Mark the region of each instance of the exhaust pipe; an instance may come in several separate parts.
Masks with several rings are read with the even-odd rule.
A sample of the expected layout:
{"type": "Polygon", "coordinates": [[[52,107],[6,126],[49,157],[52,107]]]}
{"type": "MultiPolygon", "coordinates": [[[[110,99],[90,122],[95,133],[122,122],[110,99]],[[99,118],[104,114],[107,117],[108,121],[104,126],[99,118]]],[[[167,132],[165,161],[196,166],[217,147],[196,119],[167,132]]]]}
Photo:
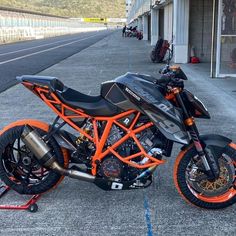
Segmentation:
{"type": "Polygon", "coordinates": [[[71,169],[66,169],[61,166],[60,165],[56,160],[56,159],[50,148],[38,133],[38,132],[28,125],[27,124],[24,128],[21,138],[25,145],[27,146],[37,159],[41,165],[54,171],[62,175],[70,177],[76,179],[88,182],[94,182],[95,180],[95,176],[79,171],[71,169]]]}

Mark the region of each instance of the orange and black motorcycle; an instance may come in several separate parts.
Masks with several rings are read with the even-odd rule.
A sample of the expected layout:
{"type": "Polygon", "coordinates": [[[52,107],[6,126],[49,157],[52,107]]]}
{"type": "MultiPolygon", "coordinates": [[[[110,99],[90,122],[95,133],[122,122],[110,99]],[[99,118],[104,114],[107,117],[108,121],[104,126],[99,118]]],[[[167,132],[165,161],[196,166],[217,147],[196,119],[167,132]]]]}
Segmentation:
{"type": "Polygon", "coordinates": [[[39,76],[22,76],[17,78],[22,84],[40,98],[56,113],[57,117],[52,125],[34,120],[24,120],[15,122],[4,128],[0,136],[0,177],[9,187],[22,194],[37,194],[45,192],[57,185],[65,176],[93,183],[105,190],[115,190],[136,189],[148,187],[152,183],[153,173],[159,165],[165,163],[164,157],[171,157],[173,142],[183,145],[175,163],[174,172],[174,181],[179,192],[186,200],[199,207],[211,209],[223,208],[236,203],[236,145],[228,138],[218,135],[200,135],[196,126],[194,118],[210,118],[208,111],[199,99],[184,88],[184,82],[187,78],[181,68],[176,66],[166,66],[161,72],[161,77],[156,80],[151,76],[129,73],[102,84],[100,96],[89,96],[67,87],[56,78],[39,76]],[[73,134],[64,129],[65,124],[77,131],[73,134]]]}

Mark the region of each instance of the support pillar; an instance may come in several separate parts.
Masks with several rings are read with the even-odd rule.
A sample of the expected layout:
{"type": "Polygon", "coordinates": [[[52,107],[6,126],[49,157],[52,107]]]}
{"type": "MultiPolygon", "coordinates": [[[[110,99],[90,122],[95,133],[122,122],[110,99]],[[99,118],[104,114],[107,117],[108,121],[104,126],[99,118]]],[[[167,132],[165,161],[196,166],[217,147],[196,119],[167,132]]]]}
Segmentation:
{"type": "Polygon", "coordinates": [[[143,31],[143,40],[148,40],[148,16],[144,15],[143,17],[142,15],[142,19],[143,31]]]}
{"type": "Polygon", "coordinates": [[[156,45],[156,43],[159,38],[159,10],[151,9],[151,46],[156,45]]]}
{"type": "Polygon", "coordinates": [[[133,26],[137,26],[138,28],[138,19],[135,19],[133,26]]]}
{"type": "Polygon", "coordinates": [[[137,22],[138,20],[138,29],[139,31],[143,30],[142,22],[142,18],[140,17],[139,16],[137,22]]]}
{"type": "Polygon", "coordinates": [[[173,33],[174,53],[174,62],[177,63],[188,63],[189,59],[189,0],[174,0],[174,10],[173,29],[173,33]]]}

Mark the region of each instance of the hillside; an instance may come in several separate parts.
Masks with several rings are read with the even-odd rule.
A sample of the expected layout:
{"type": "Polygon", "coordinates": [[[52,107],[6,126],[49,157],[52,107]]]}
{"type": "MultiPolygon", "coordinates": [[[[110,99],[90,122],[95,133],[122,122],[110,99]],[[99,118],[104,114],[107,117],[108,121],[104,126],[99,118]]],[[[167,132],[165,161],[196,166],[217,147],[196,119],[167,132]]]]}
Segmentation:
{"type": "Polygon", "coordinates": [[[89,17],[116,18],[125,17],[125,0],[101,0],[97,1],[87,0],[27,0],[29,1],[21,0],[0,0],[0,6],[10,7],[22,9],[35,11],[43,13],[69,17],[89,17]]]}

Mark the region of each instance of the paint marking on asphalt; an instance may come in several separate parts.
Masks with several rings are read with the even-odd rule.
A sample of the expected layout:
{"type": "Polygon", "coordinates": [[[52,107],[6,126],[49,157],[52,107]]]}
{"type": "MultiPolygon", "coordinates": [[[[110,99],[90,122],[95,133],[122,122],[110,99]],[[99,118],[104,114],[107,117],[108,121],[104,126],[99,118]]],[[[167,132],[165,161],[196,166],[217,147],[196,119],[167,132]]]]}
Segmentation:
{"type": "Polygon", "coordinates": [[[63,42],[69,41],[73,40],[72,41],[76,39],[77,38],[72,38],[74,39],[66,39],[53,42],[45,44],[43,44],[36,46],[22,49],[18,50],[5,53],[1,53],[0,56],[3,56],[13,54],[20,52],[21,52],[29,50],[38,48],[51,45],[63,42]]]}
{"type": "Polygon", "coordinates": [[[153,236],[151,221],[150,209],[149,206],[147,197],[145,195],[144,199],[144,203],[145,215],[146,221],[148,232],[147,231],[147,236],[153,236]]]}
{"type": "Polygon", "coordinates": [[[22,56],[11,59],[6,61],[0,62],[0,65],[7,64],[7,63],[15,61],[26,58],[31,56],[40,54],[46,52],[50,51],[63,47],[76,43],[82,41],[86,40],[90,38],[96,37],[96,36],[100,34],[94,34],[96,35],[89,36],[89,37],[77,40],[64,44],[50,48],[36,52],[22,56]]]}

